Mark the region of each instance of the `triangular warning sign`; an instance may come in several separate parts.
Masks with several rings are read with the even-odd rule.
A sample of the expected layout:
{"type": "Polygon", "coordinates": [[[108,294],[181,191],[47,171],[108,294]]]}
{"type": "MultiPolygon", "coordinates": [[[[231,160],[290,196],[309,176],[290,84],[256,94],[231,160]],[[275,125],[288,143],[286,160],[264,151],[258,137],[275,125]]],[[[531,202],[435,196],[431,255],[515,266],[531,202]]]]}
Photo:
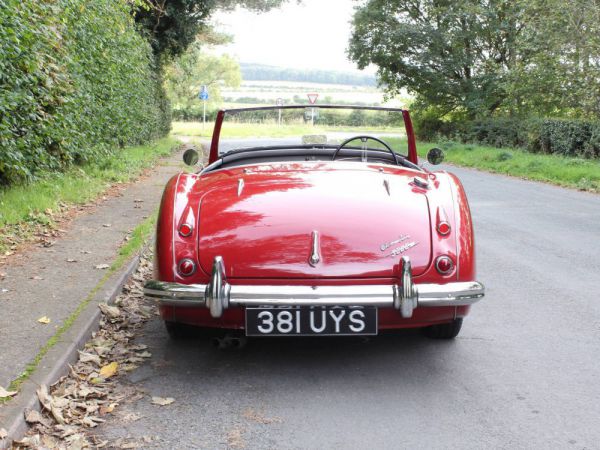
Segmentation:
{"type": "Polygon", "coordinates": [[[317,93],[310,93],[308,94],[307,95],[308,99],[310,104],[315,104],[315,103],[317,99],[319,94],[317,93]]]}

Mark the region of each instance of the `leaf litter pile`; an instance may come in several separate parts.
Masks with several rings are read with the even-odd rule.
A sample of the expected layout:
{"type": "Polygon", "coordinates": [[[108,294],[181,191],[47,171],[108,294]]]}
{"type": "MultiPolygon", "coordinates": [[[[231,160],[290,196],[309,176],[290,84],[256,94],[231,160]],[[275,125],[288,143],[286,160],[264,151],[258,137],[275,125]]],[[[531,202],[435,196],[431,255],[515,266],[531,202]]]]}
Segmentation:
{"type": "MultiPolygon", "coordinates": [[[[99,304],[102,315],[99,329],[86,344],[83,350],[79,352],[79,359],[70,369],[68,374],[49,387],[42,385],[37,392],[42,409],[41,413],[35,410],[25,411],[25,418],[31,428],[23,440],[13,443],[15,449],[29,448],[66,449],[71,450],[87,448],[137,448],[147,446],[151,438],[139,440],[120,438],[112,442],[100,439],[94,432],[95,427],[106,421],[109,415],[118,415],[121,421],[134,421],[140,418],[132,414],[119,415],[119,406],[145,397],[144,393],[118,382],[119,376],[134,370],[152,355],[143,344],[134,344],[133,340],[137,330],[156,313],[152,304],[143,299],[143,282],[151,276],[151,254],[143,254],[137,270],[130,278],[113,305],[99,304]]],[[[156,404],[168,404],[173,400],[156,397],[151,400],[156,404]]]]}

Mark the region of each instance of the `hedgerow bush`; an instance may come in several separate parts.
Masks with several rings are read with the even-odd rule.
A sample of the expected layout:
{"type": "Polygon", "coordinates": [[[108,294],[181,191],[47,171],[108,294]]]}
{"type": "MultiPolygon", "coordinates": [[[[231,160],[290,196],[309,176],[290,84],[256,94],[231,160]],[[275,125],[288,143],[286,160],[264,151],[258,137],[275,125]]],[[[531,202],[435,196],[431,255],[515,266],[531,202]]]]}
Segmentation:
{"type": "Polygon", "coordinates": [[[553,154],[572,157],[593,158],[600,158],[600,122],[570,119],[535,119],[503,117],[497,117],[466,121],[462,120],[448,121],[427,117],[422,118],[416,115],[415,127],[418,138],[428,141],[435,141],[452,139],[467,143],[476,143],[500,148],[505,147],[522,148],[534,152],[553,154]]]}
{"type": "Polygon", "coordinates": [[[574,120],[566,120],[548,119],[542,121],[539,127],[539,131],[535,138],[531,143],[531,148],[535,151],[540,151],[546,153],[560,154],[566,156],[576,156],[588,158],[596,158],[600,157],[600,123],[590,121],[574,120]]]}
{"type": "Polygon", "coordinates": [[[450,138],[458,132],[459,126],[458,122],[445,121],[440,119],[437,115],[425,111],[423,112],[418,112],[412,115],[412,121],[417,139],[427,141],[434,141],[440,138],[450,138]]]}
{"type": "Polygon", "coordinates": [[[137,32],[127,3],[113,0],[0,0],[0,185],[30,180],[44,170],[61,170],[73,163],[91,162],[122,146],[144,142],[167,133],[170,127],[169,106],[162,88],[162,80],[148,41],[137,32]]]}

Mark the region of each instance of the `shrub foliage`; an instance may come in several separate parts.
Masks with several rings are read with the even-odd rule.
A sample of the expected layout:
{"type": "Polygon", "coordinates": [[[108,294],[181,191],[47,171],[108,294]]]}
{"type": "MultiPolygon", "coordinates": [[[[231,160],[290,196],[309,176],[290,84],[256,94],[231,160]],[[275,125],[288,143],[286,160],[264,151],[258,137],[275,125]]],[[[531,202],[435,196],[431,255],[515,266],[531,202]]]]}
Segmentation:
{"type": "Polygon", "coordinates": [[[169,105],[162,88],[162,80],[149,43],[137,31],[127,2],[111,0],[58,0],[41,2],[37,0],[0,0],[0,131],[0,184],[8,184],[33,179],[41,170],[60,170],[73,163],[81,163],[100,157],[118,147],[140,143],[167,133],[170,127],[169,105]]]}
{"type": "Polygon", "coordinates": [[[569,119],[535,119],[500,117],[489,118],[469,121],[445,121],[425,115],[415,117],[415,127],[418,139],[433,141],[441,139],[454,139],[467,143],[476,143],[498,147],[504,147],[523,148],[533,152],[545,153],[566,156],[588,158],[600,158],[600,122],[587,120],[569,119]]]}

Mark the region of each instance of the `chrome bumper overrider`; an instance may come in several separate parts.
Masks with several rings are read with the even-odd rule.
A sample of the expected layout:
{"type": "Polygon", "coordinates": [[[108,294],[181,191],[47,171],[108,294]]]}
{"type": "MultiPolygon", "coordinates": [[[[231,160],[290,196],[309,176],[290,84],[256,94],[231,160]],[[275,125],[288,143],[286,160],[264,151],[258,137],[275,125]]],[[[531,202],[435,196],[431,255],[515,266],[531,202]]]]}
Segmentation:
{"type": "Polygon", "coordinates": [[[184,284],[152,280],[145,283],[144,292],[147,297],[155,299],[162,305],[185,307],[207,306],[213,318],[220,318],[226,308],[242,306],[374,306],[383,308],[392,307],[398,310],[403,318],[411,318],[415,307],[460,306],[473,304],[483,297],[485,290],[483,284],[476,281],[462,282],[453,282],[445,284],[415,284],[412,279],[411,264],[408,257],[403,257],[400,281],[399,285],[346,285],[342,286],[268,285],[230,285],[226,280],[222,258],[218,255],[214,260],[210,284],[184,284]]]}

